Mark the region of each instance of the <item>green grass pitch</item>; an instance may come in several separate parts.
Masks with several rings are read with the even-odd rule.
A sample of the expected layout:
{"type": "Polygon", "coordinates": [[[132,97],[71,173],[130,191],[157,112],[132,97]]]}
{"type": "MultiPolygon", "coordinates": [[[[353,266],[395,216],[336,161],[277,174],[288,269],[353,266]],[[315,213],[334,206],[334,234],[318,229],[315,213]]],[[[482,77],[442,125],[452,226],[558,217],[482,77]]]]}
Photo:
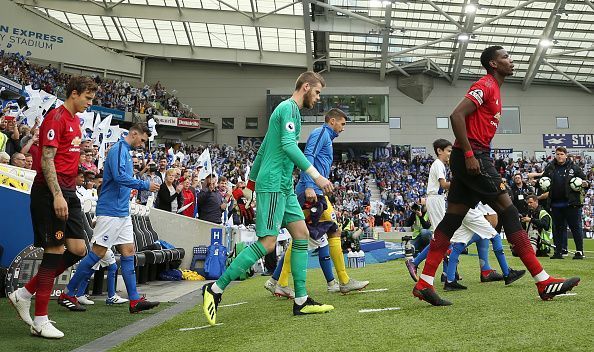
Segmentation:
{"type": "MultiPolygon", "coordinates": [[[[451,307],[432,307],[411,296],[413,283],[406,272],[403,259],[360,269],[347,269],[353,278],[371,280],[368,290],[388,288],[387,291],[343,295],[327,292],[320,268],[308,271],[308,289],[311,296],[320,302],[332,304],[337,308],[328,314],[292,317],[292,301],[274,297],[262,287],[267,277],[259,276],[231,285],[223,297],[222,305],[248,302],[240,305],[219,308],[219,326],[186,331],[180,329],[207,326],[199,305],[121,344],[111,351],[182,352],[187,351],[464,351],[594,351],[594,251],[594,241],[586,240],[587,259],[581,261],[540,258],[546,270],[556,276],[581,276],[582,282],[571,292],[577,295],[558,297],[546,303],[539,299],[532,279],[528,275],[506,288],[502,283],[480,283],[477,256],[462,256],[459,269],[468,290],[461,292],[444,292],[441,285],[436,288],[442,296],[454,302],[451,307]],[[396,307],[400,310],[363,313],[359,310],[396,307]]],[[[127,307],[107,307],[100,302],[85,313],[70,313],[50,301],[50,316],[67,335],[63,340],[53,341],[30,337],[28,329],[16,316],[6,299],[0,299],[0,351],[68,351],[167,307],[163,305],[156,310],[137,315],[127,314],[127,307]]],[[[519,259],[508,255],[510,266],[517,269],[523,268],[519,259]]],[[[491,254],[490,260],[493,267],[499,269],[495,257],[491,254]]]]}

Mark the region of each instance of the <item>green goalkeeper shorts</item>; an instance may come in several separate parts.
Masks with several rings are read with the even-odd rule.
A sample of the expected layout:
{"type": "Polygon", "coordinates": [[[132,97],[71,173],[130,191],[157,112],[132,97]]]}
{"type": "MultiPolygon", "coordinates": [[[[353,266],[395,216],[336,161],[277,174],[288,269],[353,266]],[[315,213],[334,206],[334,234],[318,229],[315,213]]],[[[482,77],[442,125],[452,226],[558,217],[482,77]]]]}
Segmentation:
{"type": "Polygon", "coordinates": [[[258,237],[273,236],[277,236],[281,228],[287,224],[305,219],[300,205],[294,193],[286,195],[280,192],[256,192],[257,209],[256,214],[256,232],[258,237]]]}

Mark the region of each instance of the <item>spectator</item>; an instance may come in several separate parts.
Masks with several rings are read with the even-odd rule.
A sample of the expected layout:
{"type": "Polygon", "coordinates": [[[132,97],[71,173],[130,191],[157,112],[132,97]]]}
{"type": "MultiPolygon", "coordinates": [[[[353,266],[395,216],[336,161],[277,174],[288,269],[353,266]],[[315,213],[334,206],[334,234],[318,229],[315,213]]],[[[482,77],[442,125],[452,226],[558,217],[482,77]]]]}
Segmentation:
{"type": "Polygon", "coordinates": [[[4,151],[0,151],[0,164],[9,164],[10,160],[10,156],[5,152],[4,151]]]}
{"type": "MultiPolygon", "coordinates": [[[[147,165],[148,172],[144,173],[141,177],[142,180],[147,180],[150,182],[160,185],[163,183],[161,177],[157,173],[157,165],[151,160],[147,165]]],[[[151,192],[148,190],[141,190],[140,193],[140,204],[146,205],[149,197],[152,195],[155,200],[158,192],[151,192]]]]}
{"type": "Polygon", "coordinates": [[[92,171],[95,175],[98,171],[98,169],[94,162],[92,149],[88,149],[84,150],[81,147],[81,159],[83,155],[84,157],[83,161],[81,162],[81,166],[86,170],[92,171]]]}
{"type": "Polygon", "coordinates": [[[11,157],[11,165],[16,166],[21,168],[25,168],[26,166],[26,160],[24,154],[17,152],[15,152],[11,157]]]}
{"type": "Polygon", "coordinates": [[[161,185],[157,195],[157,208],[162,210],[171,212],[175,213],[181,208],[183,203],[181,191],[182,191],[183,185],[177,185],[177,187],[174,186],[174,181],[177,170],[173,168],[166,171],[165,181],[161,185]]]}
{"type": "Polygon", "coordinates": [[[28,169],[32,169],[33,162],[33,158],[32,154],[28,153],[26,153],[24,154],[25,158],[25,168],[28,169]]]}
{"type": "Polygon", "coordinates": [[[31,154],[33,162],[40,162],[41,160],[40,152],[38,142],[39,144],[39,130],[40,129],[36,128],[31,130],[31,135],[24,137],[21,141],[22,148],[21,148],[20,152],[24,154],[31,154]]]}
{"type": "Polygon", "coordinates": [[[6,151],[9,156],[20,150],[19,141],[20,143],[20,133],[16,122],[14,117],[6,116],[0,117],[0,129],[3,136],[0,136],[0,151],[6,151]]]}
{"type": "Polygon", "coordinates": [[[167,170],[167,159],[165,158],[161,158],[159,161],[158,170],[156,174],[160,177],[162,182],[164,181],[166,172],[167,170]]]}
{"type": "Polygon", "coordinates": [[[197,202],[198,210],[198,218],[201,220],[207,221],[218,224],[222,224],[222,215],[228,204],[224,200],[221,194],[217,189],[217,181],[214,175],[208,175],[204,181],[203,191],[198,194],[197,202]]]}
{"type": "Polygon", "coordinates": [[[191,182],[190,178],[186,178],[183,182],[183,188],[182,192],[183,202],[183,206],[190,204],[183,212],[183,215],[193,218],[195,215],[195,194],[194,196],[195,191],[191,187],[191,182]]]}

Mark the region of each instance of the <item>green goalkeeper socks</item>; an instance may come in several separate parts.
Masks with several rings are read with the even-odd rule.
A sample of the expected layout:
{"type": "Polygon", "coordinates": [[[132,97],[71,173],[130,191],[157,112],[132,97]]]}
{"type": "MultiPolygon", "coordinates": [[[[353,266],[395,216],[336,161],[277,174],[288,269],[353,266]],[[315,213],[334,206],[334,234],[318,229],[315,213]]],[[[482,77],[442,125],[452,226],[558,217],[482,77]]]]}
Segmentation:
{"type": "Polygon", "coordinates": [[[308,240],[306,239],[304,240],[293,240],[292,244],[291,265],[292,273],[294,281],[295,297],[297,298],[307,296],[306,283],[306,279],[308,259],[308,240]]]}
{"type": "Polygon", "coordinates": [[[230,282],[238,278],[241,274],[245,272],[259,259],[265,256],[267,252],[263,245],[258,241],[242,251],[225,271],[221,277],[216,281],[216,285],[223,290],[227,287],[230,282]]]}

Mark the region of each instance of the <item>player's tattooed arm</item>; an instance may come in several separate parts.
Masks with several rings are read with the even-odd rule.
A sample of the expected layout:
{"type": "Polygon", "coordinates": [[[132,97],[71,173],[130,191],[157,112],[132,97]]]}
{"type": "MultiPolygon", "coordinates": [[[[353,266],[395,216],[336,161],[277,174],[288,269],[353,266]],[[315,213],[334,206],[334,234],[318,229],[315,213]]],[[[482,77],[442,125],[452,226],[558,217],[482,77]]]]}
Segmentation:
{"type": "Polygon", "coordinates": [[[55,167],[54,159],[58,148],[53,147],[43,146],[42,151],[42,156],[41,165],[42,171],[49,189],[54,197],[55,198],[58,196],[62,196],[62,192],[57,179],[57,175],[55,167]]]}

